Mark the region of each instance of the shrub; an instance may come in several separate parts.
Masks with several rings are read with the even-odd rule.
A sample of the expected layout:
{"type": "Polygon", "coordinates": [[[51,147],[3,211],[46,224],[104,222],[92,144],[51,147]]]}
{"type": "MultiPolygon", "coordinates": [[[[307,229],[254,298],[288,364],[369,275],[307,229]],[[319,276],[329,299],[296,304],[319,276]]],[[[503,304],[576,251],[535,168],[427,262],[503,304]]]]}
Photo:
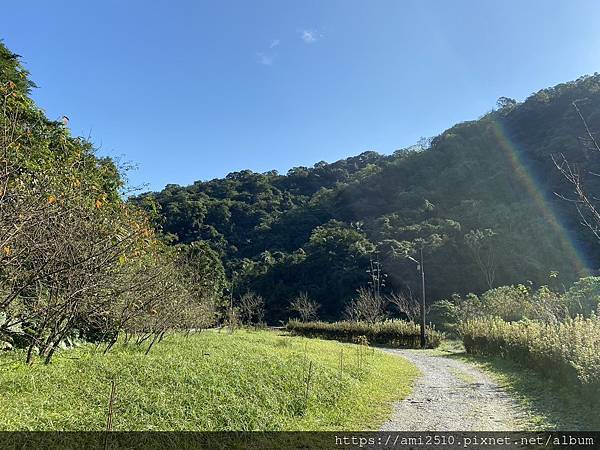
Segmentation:
{"type": "MultiPolygon", "coordinates": [[[[582,313],[585,309],[568,306],[579,304],[578,298],[590,296],[591,287],[586,285],[586,289],[577,290],[577,298],[569,299],[566,294],[561,296],[544,285],[534,291],[526,285],[520,284],[512,286],[503,286],[491,289],[480,295],[469,294],[463,298],[457,295],[453,296],[451,300],[443,300],[435,304],[433,309],[437,316],[448,324],[457,324],[463,321],[475,318],[498,318],[510,322],[528,319],[554,323],[576,315],[582,313]]],[[[600,282],[597,288],[600,294],[600,282]]],[[[594,300],[583,300],[589,303],[594,300]]],[[[589,316],[590,308],[586,309],[589,316]]]]}
{"type": "MultiPolygon", "coordinates": [[[[362,337],[366,338],[369,343],[376,345],[383,345],[398,348],[420,348],[420,326],[411,322],[396,320],[387,320],[383,322],[374,323],[343,321],[331,323],[323,322],[302,322],[293,319],[287,323],[287,329],[294,334],[317,338],[333,339],[345,342],[353,342],[362,337]]],[[[426,347],[431,348],[439,347],[443,334],[428,326],[426,330],[426,347]]]]}
{"type": "Polygon", "coordinates": [[[456,304],[449,300],[443,299],[431,305],[430,312],[427,319],[436,324],[437,327],[442,326],[446,328],[455,326],[459,321],[459,316],[460,312],[456,304]]]}
{"type": "Polygon", "coordinates": [[[581,314],[588,317],[593,311],[598,312],[600,301],[600,277],[585,277],[575,282],[571,288],[564,295],[566,305],[572,315],[581,314]]]}
{"type": "Polygon", "coordinates": [[[580,387],[583,393],[595,397],[596,401],[600,400],[600,316],[593,314],[588,319],[581,316],[567,319],[563,322],[554,324],[527,320],[510,323],[498,318],[490,319],[477,319],[464,322],[459,327],[467,353],[499,356],[516,361],[562,383],[569,383],[580,387]]]}
{"type": "Polygon", "coordinates": [[[317,313],[321,305],[320,305],[309,297],[308,293],[302,291],[298,296],[293,299],[289,307],[290,311],[295,312],[299,315],[302,322],[306,322],[317,319],[318,315],[317,313]]]}
{"type": "Polygon", "coordinates": [[[247,292],[239,299],[239,314],[241,323],[246,326],[257,325],[263,322],[265,310],[265,303],[263,297],[252,292],[247,292]]]}
{"type": "Polygon", "coordinates": [[[364,321],[371,324],[382,321],[386,315],[385,311],[388,301],[379,294],[369,289],[361,288],[357,292],[357,296],[345,305],[344,318],[350,321],[364,321]]]}

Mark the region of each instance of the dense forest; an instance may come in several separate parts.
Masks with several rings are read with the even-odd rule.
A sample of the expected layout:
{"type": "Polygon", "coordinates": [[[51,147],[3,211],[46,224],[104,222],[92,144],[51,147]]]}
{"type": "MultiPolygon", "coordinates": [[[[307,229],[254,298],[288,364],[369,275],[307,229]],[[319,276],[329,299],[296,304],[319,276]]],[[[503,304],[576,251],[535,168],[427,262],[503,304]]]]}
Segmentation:
{"type": "MultiPolygon", "coordinates": [[[[419,276],[407,255],[416,255],[423,249],[429,303],[449,297],[454,293],[482,292],[494,286],[524,283],[558,289],[596,268],[600,254],[592,233],[585,229],[573,198],[573,189],[555,165],[563,157],[574,165],[598,172],[598,155],[587,150],[585,121],[593,131],[600,126],[600,74],[539,91],[520,103],[505,97],[499,99],[496,108],[476,120],[458,124],[434,138],[421,140],[417,145],[385,156],[371,151],[333,163],[319,162],[312,167],[294,167],[284,175],[275,171],[260,173],[247,170],[228,174],[225,178],[198,182],[189,186],[167,185],[161,192],[145,193],[129,200],[145,208],[172,243],[188,244],[199,241],[210,246],[222,260],[235,297],[252,290],[266,299],[267,319],[272,322],[289,317],[289,301],[303,291],[321,304],[320,316],[327,319],[340,318],[345,303],[354,296],[357,289],[372,284],[380,266],[382,290],[418,294],[419,276]]],[[[588,175],[587,186],[597,186],[596,178],[588,175]]]]}

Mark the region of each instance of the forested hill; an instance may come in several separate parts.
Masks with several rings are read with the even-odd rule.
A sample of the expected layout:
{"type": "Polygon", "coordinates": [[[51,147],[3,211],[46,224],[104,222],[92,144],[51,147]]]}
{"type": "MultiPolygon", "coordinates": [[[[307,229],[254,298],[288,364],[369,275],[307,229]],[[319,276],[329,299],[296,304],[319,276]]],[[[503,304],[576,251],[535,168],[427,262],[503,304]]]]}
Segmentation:
{"type": "Polygon", "coordinates": [[[529,281],[536,285],[550,284],[558,287],[597,265],[600,255],[592,233],[584,228],[575,206],[554,193],[570,196],[573,188],[564,178],[551,159],[565,157],[580,168],[588,190],[598,189],[597,177],[587,176],[589,171],[600,172],[599,155],[589,149],[584,124],[573,104],[574,100],[591,129],[600,130],[600,74],[539,91],[522,103],[501,97],[495,110],[478,119],[456,125],[430,141],[385,157],[372,151],[330,164],[321,161],[311,168],[297,166],[283,176],[276,172],[256,173],[249,170],[231,173],[225,177],[184,187],[169,184],[162,192],[144,194],[131,201],[155,208],[161,228],[180,242],[207,241],[220,253],[237,293],[253,290],[265,297],[270,320],[287,317],[286,309],[291,298],[304,291],[324,305],[320,313],[327,318],[337,317],[358,288],[369,283],[369,262],[379,260],[387,276],[385,290],[416,290],[417,276],[414,264],[402,256],[424,246],[428,297],[431,302],[458,293],[479,292],[493,286],[529,281]]]}

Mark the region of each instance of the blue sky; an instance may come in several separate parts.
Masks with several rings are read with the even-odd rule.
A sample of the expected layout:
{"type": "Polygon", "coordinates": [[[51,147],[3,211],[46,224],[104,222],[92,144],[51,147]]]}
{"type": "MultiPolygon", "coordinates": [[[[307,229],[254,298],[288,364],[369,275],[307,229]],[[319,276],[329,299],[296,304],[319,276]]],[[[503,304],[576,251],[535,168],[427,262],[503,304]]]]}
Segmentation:
{"type": "Polygon", "coordinates": [[[229,172],[249,168],[258,172],[335,160],[369,150],[388,153],[416,142],[421,136],[433,136],[457,122],[474,119],[493,108],[498,97],[507,96],[521,100],[536,90],[600,70],[599,2],[595,0],[545,1],[418,0],[215,1],[40,1],[14,2],[0,17],[0,36],[12,51],[20,54],[38,86],[33,96],[51,119],[69,115],[73,134],[91,136],[103,155],[118,156],[139,166],[130,176],[132,183],[158,189],[169,183],[183,184],[224,176],[229,172]]]}

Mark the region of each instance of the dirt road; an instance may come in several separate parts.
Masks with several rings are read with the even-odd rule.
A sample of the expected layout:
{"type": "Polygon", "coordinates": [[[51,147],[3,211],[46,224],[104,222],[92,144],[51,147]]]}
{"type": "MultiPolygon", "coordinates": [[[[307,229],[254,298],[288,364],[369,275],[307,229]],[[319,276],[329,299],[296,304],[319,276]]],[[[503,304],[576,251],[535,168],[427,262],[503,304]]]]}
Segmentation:
{"type": "Polygon", "coordinates": [[[519,430],[526,414],[515,401],[482,371],[464,362],[442,356],[438,356],[429,351],[409,350],[395,350],[389,349],[388,352],[404,357],[416,365],[422,371],[422,376],[417,380],[413,391],[409,397],[396,404],[393,416],[381,429],[387,431],[443,431],[450,430],[473,431],[500,431],[519,430]]]}

